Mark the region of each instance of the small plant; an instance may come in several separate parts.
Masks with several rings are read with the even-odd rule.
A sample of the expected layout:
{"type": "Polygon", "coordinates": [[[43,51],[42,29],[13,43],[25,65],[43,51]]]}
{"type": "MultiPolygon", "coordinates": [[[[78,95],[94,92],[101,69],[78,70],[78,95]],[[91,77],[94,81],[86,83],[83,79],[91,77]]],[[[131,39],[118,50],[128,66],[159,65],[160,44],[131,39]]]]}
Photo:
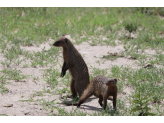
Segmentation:
{"type": "Polygon", "coordinates": [[[117,54],[119,53],[113,52],[115,53],[108,53],[108,55],[103,55],[102,59],[103,58],[111,60],[114,60],[120,57],[122,57],[122,55],[117,54]]]}
{"type": "Polygon", "coordinates": [[[35,61],[31,61],[31,67],[32,67],[36,68],[37,66],[37,61],[33,60],[35,61]]]}
{"type": "Polygon", "coordinates": [[[21,95],[21,98],[24,98],[24,95],[21,95]]]}
{"type": "Polygon", "coordinates": [[[29,67],[27,66],[29,65],[25,63],[23,66],[23,68],[29,67]]]}
{"type": "Polygon", "coordinates": [[[12,61],[8,60],[4,60],[6,61],[1,61],[1,64],[4,66],[9,67],[11,65],[12,61]]]}
{"type": "Polygon", "coordinates": [[[24,60],[17,59],[13,62],[18,66],[20,64],[22,64],[20,63],[24,60]]]}
{"type": "Polygon", "coordinates": [[[0,84],[0,91],[1,93],[5,93],[9,92],[9,89],[4,86],[4,84],[0,84]]]}
{"type": "Polygon", "coordinates": [[[7,48],[7,43],[2,43],[2,41],[0,45],[1,49],[1,53],[4,53],[6,46],[7,48]]]}
{"type": "Polygon", "coordinates": [[[124,45],[125,52],[129,51],[131,47],[131,45],[124,45]]]}
{"type": "Polygon", "coordinates": [[[146,63],[145,59],[138,59],[138,63],[141,67],[142,66],[146,65],[146,63]]]}
{"type": "Polygon", "coordinates": [[[54,69],[47,69],[46,71],[45,69],[44,75],[45,73],[46,78],[45,76],[45,80],[49,85],[50,83],[51,88],[53,88],[54,89],[58,83],[58,79],[57,81],[58,76],[60,76],[60,72],[59,74],[58,70],[54,69]]]}
{"type": "Polygon", "coordinates": [[[44,96],[42,91],[39,91],[33,94],[31,94],[31,96],[32,98],[38,96],[44,96]]]}
{"type": "Polygon", "coordinates": [[[10,61],[10,64],[12,62],[15,57],[15,55],[14,54],[9,52],[5,52],[4,56],[10,61]]]}
{"type": "Polygon", "coordinates": [[[95,62],[99,64],[100,67],[100,60],[98,60],[95,62]]]}
{"type": "Polygon", "coordinates": [[[4,114],[0,114],[0,116],[9,116],[5,114],[4,114]]]}
{"type": "Polygon", "coordinates": [[[88,43],[92,46],[96,46],[97,45],[96,42],[90,42],[88,43]]]}
{"type": "Polygon", "coordinates": [[[58,116],[69,116],[69,114],[66,110],[65,112],[65,108],[61,108],[57,107],[54,109],[57,109],[58,113],[58,116]]]}
{"type": "Polygon", "coordinates": [[[39,79],[39,77],[32,76],[34,82],[35,81],[39,79]]]}
{"type": "Polygon", "coordinates": [[[154,7],[135,7],[134,9],[142,13],[149,15],[157,15],[157,11],[158,9],[154,7]]]}
{"type": "Polygon", "coordinates": [[[159,15],[164,16],[164,8],[162,7],[157,7],[156,10],[159,15]]]}
{"type": "Polygon", "coordinates": [[[134,106],[131,110],[131,112],[138,112],[138,116],[154,116],[155,114],[150,112],[151,108],[148,107],[148,102],[151,100],[146,96],[145,96],[141,93],[140,89],[141,88],[137,89],[137,91],[133,96],[132,105],[134,105],[134,106]]]}
{"type": "Polygon", "coordinates": [[[11,80],[15,80],[17,82],[23,79],[27,78],[27,76],[20,74],[23,73],[19,70],[13,69],[14,70],[10,69],[5,69],[1,71],[2,73],[6,74],[8,79],[11,80]]]}
{"type": "Polygon", "coordinates": [[[129,31],[130,33],[137,30],[137,25],[132,23],[129,23],[125,25],[125,30],[129,31]]]}
{"type": "Polygon", "coordinates": [[[112,72],[111,76],[118,78],[120,75],[121,70],[123,66],[119,67],[115,65],[113,67],[112,65],[111,72],[112,72]]]}
{"type": "Polygon", "coordinates": [[[130,35],[129,33],[129,36],[131,39],[131,34],[132,32],[137,30],[137,24],[133,22],[127,21],[129,22],[127,22],[124,24],[125,30],[129,31],[130,35]]]}
{"type": "Polygon", "coordinates": [[[66,93],[67,90],[68,92],[68,88],[58,89],[57,87],[56,91],[59,92],[56,94],[61,94],[66,93]]]}
{"type": "Polygon", "coordinates": [[[88,113],[86,112],[81,111],[77,108],[73,110],[71,110],[71,113],[70,111],[69,116],[87,116],[88,113]]]}

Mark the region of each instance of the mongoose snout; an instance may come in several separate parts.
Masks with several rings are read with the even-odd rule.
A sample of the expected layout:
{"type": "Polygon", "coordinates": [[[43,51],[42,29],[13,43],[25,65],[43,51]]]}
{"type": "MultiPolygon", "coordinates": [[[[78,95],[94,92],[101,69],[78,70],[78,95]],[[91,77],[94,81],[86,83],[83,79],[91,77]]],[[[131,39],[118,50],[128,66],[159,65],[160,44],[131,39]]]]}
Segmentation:
{"type": "Polygon", "coordinates": [[[64,37],[60,37],[62,38],[57,39],[53,45],[53,46],[60,47],[65,47],[67,43],[68,39],[64,37]]]}
{"type": "Polygon", "coordinates": [[[58,47],[62,47],[62,42],[61,41],[57,41],[52,45],[58,47]]]}
{"type": "Polygon", "coordinates": [[[53,46],[58,46],[58,42],[54,42],[56,43],[53,43],[53,46]]]}

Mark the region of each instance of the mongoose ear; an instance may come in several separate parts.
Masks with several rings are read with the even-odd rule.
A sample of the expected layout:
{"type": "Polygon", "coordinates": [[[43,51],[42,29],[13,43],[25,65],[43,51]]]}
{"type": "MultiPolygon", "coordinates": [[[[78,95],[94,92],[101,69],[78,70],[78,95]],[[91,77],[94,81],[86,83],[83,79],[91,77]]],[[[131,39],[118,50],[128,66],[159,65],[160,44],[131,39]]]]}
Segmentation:
{"type": "Polygon", "coordinates": [[[117,82],[117,80],[118,79],[114,78],[115,82],[117,82]]]}

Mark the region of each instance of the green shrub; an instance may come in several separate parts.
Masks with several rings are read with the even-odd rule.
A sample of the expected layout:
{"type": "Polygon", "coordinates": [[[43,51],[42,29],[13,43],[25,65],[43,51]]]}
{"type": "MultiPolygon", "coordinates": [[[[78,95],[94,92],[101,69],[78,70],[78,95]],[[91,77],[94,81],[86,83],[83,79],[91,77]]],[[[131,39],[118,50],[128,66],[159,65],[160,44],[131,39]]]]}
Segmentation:
{"type": "Polygon", "coordinates": [[[137,23],[129,21],[128,21],[124,23],[125,30],[129,31],[130,33],[137,30],[137,23]]]}
{"type": "Polygon", "coordinates": [[[138,116],[153,116],[156,115],[150,112],[151,108],[148,107],[148,102],[151,100],[146,96],[145,96],[141,93],[140,88],[138,88],[136,93],[133,95],[132,104],[133,105],[135,106],[131,109],[131,112],[138,112],[139,113],[138,116]]]}

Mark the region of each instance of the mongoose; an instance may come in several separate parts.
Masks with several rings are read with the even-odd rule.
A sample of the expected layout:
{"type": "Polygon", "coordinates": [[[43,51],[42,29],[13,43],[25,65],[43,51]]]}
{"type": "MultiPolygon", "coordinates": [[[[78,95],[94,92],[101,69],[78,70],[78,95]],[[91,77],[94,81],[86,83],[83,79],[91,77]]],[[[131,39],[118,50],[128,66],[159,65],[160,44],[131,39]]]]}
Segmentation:
{"type": "Polygon", "coordinates": [[[117,90],[117,79],[115,78],[110,78],[103,76],[96,76],[98,77],[94,77],[83,94],[80,99],[79,102],[72,104],[65,104],[68,106],[73,105],[79,107],[81,107],[79,106],[87,100],[87,99],[93,95],[99,98],[99,99],[98,103],[99,101],[100,106],[104,108],[105,111],[107,103],[107,99],[109,96],[113,96],[113,107],[116,111],[116,106],[117,90]],[[102,103],[103,100],[103,105],[102,103]]]}
{"type": "Polygon", "coordinates": [[[70,88],[71,88],[72,95],[67,97],[73,97],[73,98],[77,96],[77,94],[81,97],[82,94],[89,84],[90,83],[89,78],[88,68],[80,53],[79,53],[70,40],[63,36],[57,40],[53,45],[54,46],[58,47],[62,47],[63,49],[63,57],[64,61],[61,73],[61,77],[64,77],[66,73],[66,72],[68,69],[71,76],[70,88]]]}

